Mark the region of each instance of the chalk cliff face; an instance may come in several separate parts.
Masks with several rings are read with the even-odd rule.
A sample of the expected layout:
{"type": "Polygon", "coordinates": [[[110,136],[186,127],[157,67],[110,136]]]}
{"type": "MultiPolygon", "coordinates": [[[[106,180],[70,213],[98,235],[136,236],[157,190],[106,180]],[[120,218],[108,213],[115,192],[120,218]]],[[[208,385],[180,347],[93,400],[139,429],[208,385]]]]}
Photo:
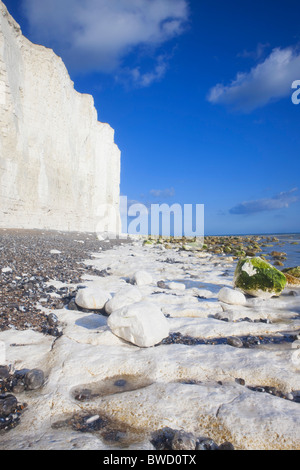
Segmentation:
{"type": "Polygon", "coordinates": [[[105,231],[107,227],[108,217],[102,217],[102,204],[108,204],[115,209],[118,215],[120,175],[120,152],[114,141],[114,130],[107,124],[98,122],[93,99],[90,95],[81,94],[76,91],[63,62],[52,50],[32,43],[22,35],[20,27],[9,14],[4,4],[0,1],[0,227],[15,228],[31,228],[76,231],[105,231]]]}

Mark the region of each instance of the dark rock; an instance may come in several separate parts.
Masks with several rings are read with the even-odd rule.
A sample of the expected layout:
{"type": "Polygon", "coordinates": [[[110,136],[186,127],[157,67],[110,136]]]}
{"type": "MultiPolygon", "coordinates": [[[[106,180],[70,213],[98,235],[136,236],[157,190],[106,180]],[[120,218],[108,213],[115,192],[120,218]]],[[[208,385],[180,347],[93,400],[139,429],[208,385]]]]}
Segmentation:
{"type": "Polygon", "coordinates": [[[75,299],[73,299],[69,302],[68,307],[68,309],[71,310],[78,311],[78,307],[75,301],[75,299]]]}
{"type": "Polygon", "coordinates": [[[58,322],[58,320],[57,316],[53,313],[52,313],[47,316],[47,319],[50,326],[57,326],[58,322]]]}
{"type": "Polygon", "coordinates": [[[25,388],[25,382],[21,379],[19,380],[14,380],[12,383],[12,392],[17,394],[20,393],[24,392],[25,388]]]}
{"type": "Polygon", "coordinates": [[[29,369],[20,369],[22,370],[18,370],[14,372],[13,377],[14,379],[19,380],[25,379],[25,375],[31,370],[29,369]]]}
{"type": "Polygon", "coordinates": [[[0,366],[0,380],[3,380],[8,378],[9,376],[9,368],[6,366],[0,366]]]}
{"type": "Polygon", "coordinates": [[[177,431],[174,436],[172,442],[172,450],[195,450],[196,446],[196,438],[192,433],[188,433],[183,431],[177,431]]]}
{"type": "Polygon", "coordinates": [[[164,281],[158,281],[157,283],[157,287],[161,288],[162,289],[166,289],[167,287],[167,286],[164,281]]]}
{"type": "Polygon", "coordinates": [[[163,429],[156,431],[152,434],[151,441],[156,450],[162,451],[165,450],[172,450],[172,444],[176,431],[168,427],[163,428],[163,429]]]}
{"type": "Polygon", "coordinates": [[[228,337],[227,340],[227,344],[234,347],[238,348],[242,348],[244,346],[243,342],[240,338],[236,337],[228,337]]]}
{"type": "Polygon", "coordinates": [[[26,390],[36,390],[40,389],[43,385],[45,379],[43,371],[38,369],[34,369],[29,371],[28,371],[25,376],[25,386],[26,390]]]}
{"type": "Polygon", "coordinates": [[[0,395],[0,416],[5,417],[9,416],[12,412],[14,412],[17,406],[17,400],[15,396],[11,395],[0,395]]]}
{"type": "Polygon", "coordinates": [[[196,446],[196,450],[218,450],[218,446],[212,439],[208,438],[201,438],[197,440],[196,446]]]}
{"type": "Polygon", "coordinates": [[[221,444],[218,449],[220,451],[230,450],[229,451],[235,450],[234,446],[229,442],[225,442],[221,444]]]}
{"type": "Polygon", "coordinates": [[[89,415],[85,416],[77,416],[79,417],[74,416],[71,420],[71,424],[73,428],[77,431],[85,433],[86,432],[96,432],[104,428],[108,425],[108,420],[105,418],[98,416],[89,415]]]}
{"type": "Polygon", "coordinates": [[[115,380],[114,385],[117,387],[124,387],[126,385],[127,381],[123,379],[120,379],[116,381],[115,380]]]}
{"type": "Polygon", "coordinates": [[[249,348],[256,345],[261,344],[261,343],[260,339],[254,336],[249,336],[245,339],[244,346],[248,348],[249,348]]]}
{"type": "Polygon", "coordinates": [[[57,310],[60,310],[64,308],[64,302],[62,300],[58,300],[60,301],[57,301],[53,303],[53,307],[57,310]]]}
{"type": "Polygon", "coordinates": [[[235,381],[237,383],[240,385],[244,386],[245,384],[245,380],[241,378],[236,378],[235,381]]]}
{"type": "Polygon", "coordinates": [[[75,400],[80,401],[87,401],[91,400],[92,396],[92,391],[89,389],[80,389],[82,390],[77,390],[74,395],[75,400]]]}
{"type": "Polygon", "coordinates": [[[59,330],[57,330],[59,329],[55,327],[53,328],[47,328],[45,331],[45,333],[51,336],[56,337],[57,337],[57,338],[62,336],[64,334],[59,330]]]}

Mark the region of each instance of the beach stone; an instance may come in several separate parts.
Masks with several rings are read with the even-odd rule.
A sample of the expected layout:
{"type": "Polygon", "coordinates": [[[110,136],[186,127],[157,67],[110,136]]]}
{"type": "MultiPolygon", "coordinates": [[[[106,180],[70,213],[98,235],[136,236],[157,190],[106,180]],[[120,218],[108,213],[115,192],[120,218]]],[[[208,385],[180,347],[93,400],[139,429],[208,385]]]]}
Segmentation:
{"type": "Polygon", "coordinates": [[[156,450],[161,451],[168,450],[172,450],[172,445],[174,437],[177,431],[173,429],[168,427],[166,427],[152,433],[152,437],[151,442],[156,450]]]}
{"type": "Polygon", "coordinates": [[[38,369],[34,369],[28,371],[25,376],[25,388],[28,390],[37,390],[43,386],[45,379],[43,371],[38,369]]]}
{"type": "Polygon", "coordinates": [[[218,445],[212,440],[214,439],[206,438],[199,438],[196,444],[196,450],[218,450],[218,445]]]}
{"type": "Polygon", "coordinates": [[[163,281],[158,281],[157,283],[157,287],[159,287],[161,289],[167,289],[167,286],[165,282],[163,281]]]}
{"type": "Polygon", "coordinates": [[[137,271],[133,276],[131,280],[131,283],[138,286],[142,286],[151,284],[153,281],[152,275],[149,273],[145,271],[137,271]]]}
{"type": "Polygon", "coordinates": [[[103,309],[105,305],[111,298],[110,293],[100,288],[92,287],[87,287],[79,290],[76,296],[75,301],[79,307],[91,310],[99,310],[103,309]]]}
{"type": "Polygon", "coordinates": [[[12,392],[18,394],[24,392],[25,388],[25,385],[24,380],[22,380],[22,378],[17,379],[15,377],[12,382],[11,388],[12,392]]]}
{"type": "Polygon", "coordinates": [[[219,301],[232,305],[245,305],[247,301],[245,295],[241,292],[227,287],[223,287],[220,291],[218,295],[218,297],[219,301]]]}
{"type": "Polygon", "coordinates": [[[298,267],[288,268],[286,268],[282,270],[283,273],[287,273],[292,276],[296,278],[299,278],[300,280],[300,266],[296,266],[298,267]]]}
{"type": "Polygon", "coordinates": [[[142,301],[122,308],[113,312],[110,316],[107,323],[113,333],[117,336],[140,347],[150,347],[159,343],[169,335],[169,326],[167,320],[161,311],[156,305],[146,301],[142,301]]]}
{"type": "Polygon", "coordinates": [[[68,304],[68,309],[71,310],[78,311],[78,307],[76,303],[74,297],[68,304]]]}
{"type": "Polygon", "coordinates": [[[300,284],[300,279],[293,276],[286,272],[287,273],[284,273],[285,276],[287,280],[287,284],[290,286],[299,286],[300,284]]]}
{"type": "Polygon", "coordinates": [[[288,285],[300,286],[300,268],[298,265],[297,267],[291,268],[286,268],[282,270],[287,279],[288,285]]]}
{"type": "Polygon", "coordinates": [[[2,273],[11,273],[12,271],[13,270],[9,267],[5,267],[7,268],[2,268],[2,273]]]}
{"type": "Polygon", "coordinates": [[[50,326],[55,327],[53,326],[57,326],[58,322],[58,318],[54,313],[50,313],[47,317],[48,322],[50,326]]]}
{"type": "Polygon", "coordinates": [[[259,257],[249,258],[250,257],[238,260],[234,276],[234,287],[241,289],[244,293],[267,300],[273,296],[279,296],[286,286],[287,280],[284,274],[269,263],[259,257]]]}
{"type": "Polygon", "coordinates": [[[6,366],[0,366],[0,380],[7,379],[9,376],[9,368],[6,366]]]}
{"type": "Polygon", "coordinates": [[[176,431],[176,432],[173,438],[172,445],[172,450],[195,450],[196,446],[196,442],[197,440],[195,436],[191,433],[189,433],[182,431],[176,431]]]}
{"type": "Polygon", "coordinates": [[[17,405],[17,400],[15,396],[11,395],[0,395],[0,416],[8,416],[13,412],[17,405]]]}
{"type": "Polygon", "coordinates": [[[180,290],[182,291],[186,289],[186,288],[185,284],[177,282],[171,282],[167,283],[167,288],[171,290],[180,290]]]}
{"type": "Polygon", "coordinates": [[[228,450],[226,451],[231,451],[235,450],[235,449],[232,443],[228,442],[225,442],[221,444],[218,448],[219,451],[223,451],[228,450]]]}
{"type": "Polygon", "coordinates": [[[243,346],[243,342],[240,338],[234,337],[228,337],[227,340],[227,344],[234,347],[238,348],[242,348],[243,346]]]}
{"type": "Polygon", "coordinates": [[[114,311],[131,304],[136,303],[142,300],[142,295],[138,287],[134,286],[129,286],[122,289],[115,294],[112,299],[108,301],[105,305],[105,312],[109,315],[114,311]]]}

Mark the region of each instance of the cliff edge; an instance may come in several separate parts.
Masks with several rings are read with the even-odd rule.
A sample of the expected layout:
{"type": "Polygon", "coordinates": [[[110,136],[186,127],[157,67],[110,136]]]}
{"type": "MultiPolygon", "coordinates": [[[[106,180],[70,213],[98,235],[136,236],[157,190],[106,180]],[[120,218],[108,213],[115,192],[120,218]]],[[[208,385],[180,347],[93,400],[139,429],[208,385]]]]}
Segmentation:
{"type": "MultiPolygon", "coordinates": [[[[120,170],[120,152],[114,141],[114,130],[107,124],[98,122],[97,114],[92,96],[78,93],[75,89],[63,61],[50,49],[32,43],[22,35],[21,29],[0,0],[0,227],[11,228],[42,229],[70,231],[107,231],[108,216],[101,216],[103,204],[107,204],[119,214],[120,170]]],[[[110,219],[109,226],[111,232],[113,223],[110,219]]]]}

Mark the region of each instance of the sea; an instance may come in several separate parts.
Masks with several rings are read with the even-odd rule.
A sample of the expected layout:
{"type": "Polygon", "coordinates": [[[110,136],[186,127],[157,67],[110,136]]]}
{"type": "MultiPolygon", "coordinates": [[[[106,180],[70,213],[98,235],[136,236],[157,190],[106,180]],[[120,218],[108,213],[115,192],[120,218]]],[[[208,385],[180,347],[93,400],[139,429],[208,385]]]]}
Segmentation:
{"type": "MultiPolygon", "coordinates": [[[[283,252],[286,253],[286,260],[280,260],[285,266],[278,268],[281,269],[293,267],[300,266],[300,233],[295,234],[282,234],[266,235],[270,238],[274,237],[280,241],[276,242],[266,242],[266,244],[270,244],[274,246],[270,247],[262,247],[263,252],[261,253],[269,254],[273,251],[283,252]]],[[[266,236],[265,234],[261,236],[266,236]]],[[[270,256],[270,260],[272,259],[270,256]]]]}

